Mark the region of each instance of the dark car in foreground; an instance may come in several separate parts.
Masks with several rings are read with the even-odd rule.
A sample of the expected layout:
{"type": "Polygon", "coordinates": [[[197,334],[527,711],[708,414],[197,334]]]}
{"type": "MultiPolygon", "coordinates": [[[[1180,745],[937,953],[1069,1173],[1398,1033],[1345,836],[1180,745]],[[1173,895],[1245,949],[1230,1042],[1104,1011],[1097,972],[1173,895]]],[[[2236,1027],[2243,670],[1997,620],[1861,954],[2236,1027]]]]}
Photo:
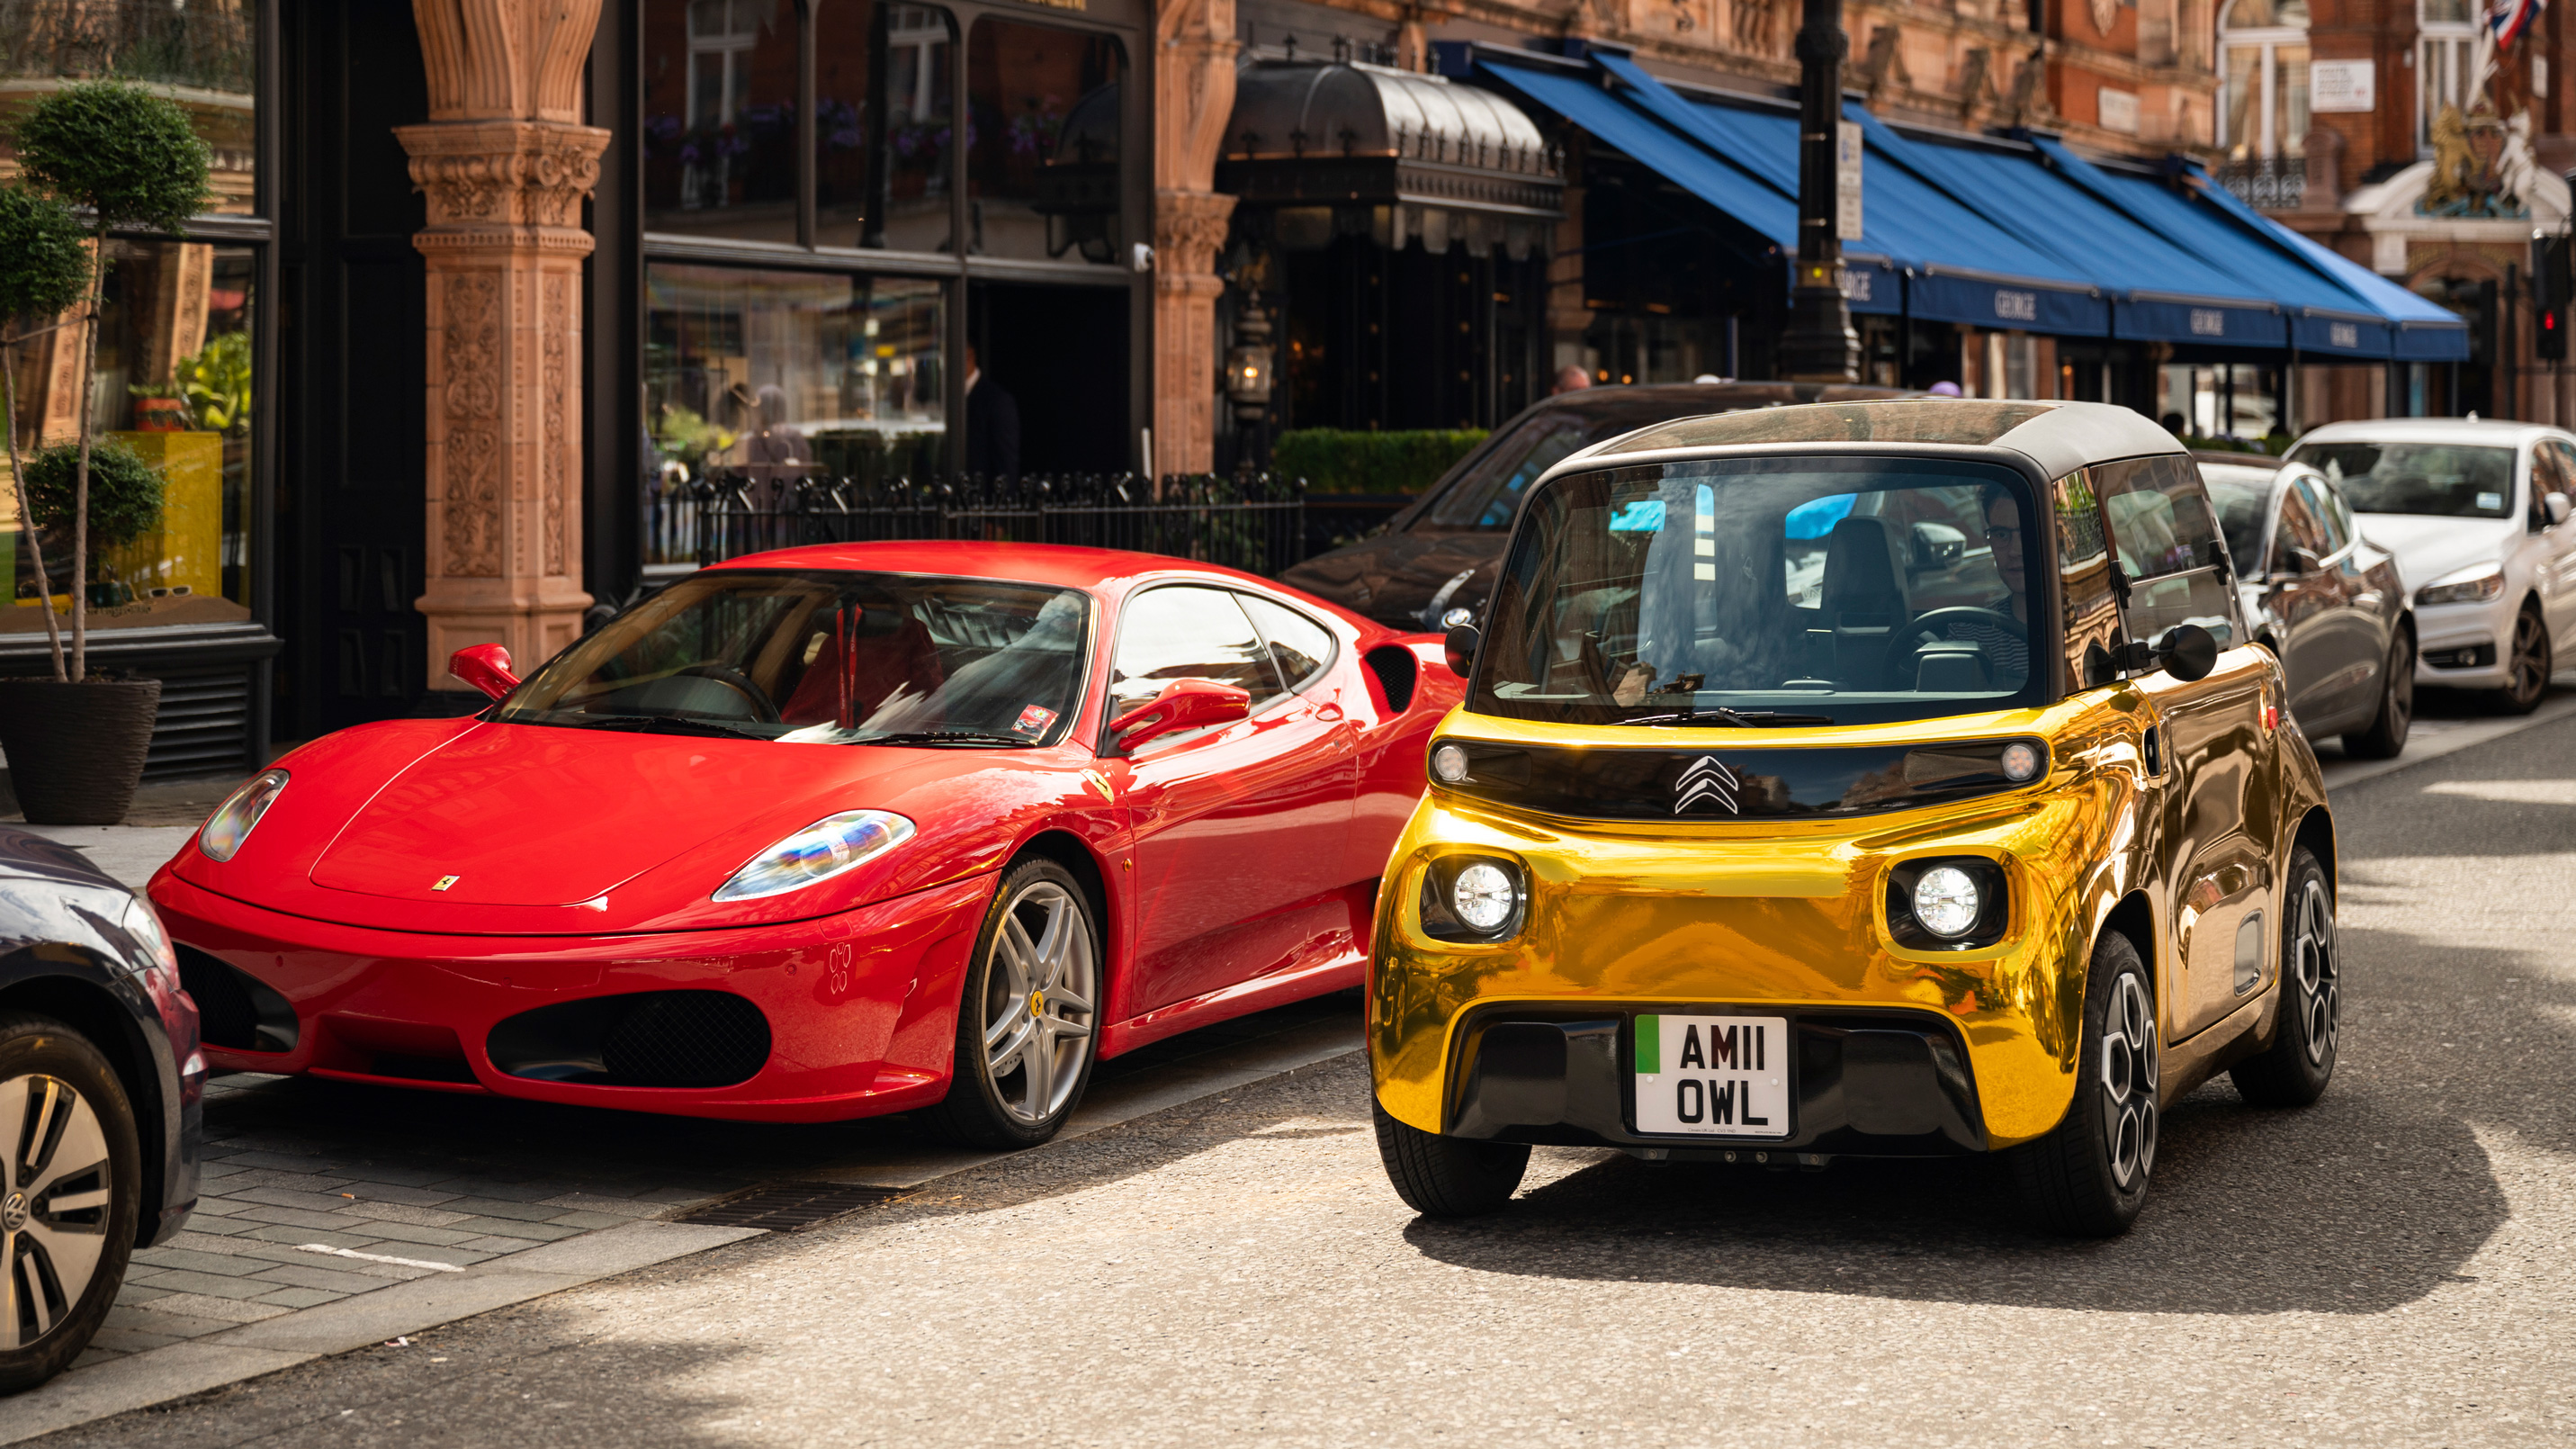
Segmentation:
{"type": "Polygon", "coordinates": [[[1441,629],[1443,615],[1458,607],[1479,613],[1489,595],[1520,497],[1530,482],[1583,447],[1644,427],[1687,417],[1793,404],[1905,397],[1913,394],[1885,388],[1804,383],[1734,382],[1594,387],[1543,399],[1506,423],[1377,533],[1298,565],[1282,575],[1282,581],[1397,629],[1441,629]]]}
{"type": "Polygon", "coordinates": [[[0,826],[0,1395],[35,1387],[68,1366],[91,1341],[118,1293],[132,1250],[166,1241],[180,1230],[196,1200],[204,1074],[196,1007],[183,987],[179,963],[152,907],[65,845],[0,826]]]}
{"type": "Polygon", "coordinates": [[[2406,745],[2414,703],[2415,643],[2412,613],[2392,555],[2363,537],[2335,483],[2314,467],[2257,457],[2240,460],[2200,454],[2196,461],[2225,533],[2253,636],[2281,659],[2288,681],[2292,717],[2311,740],[2341,735],[2348,755],[2393,759],[2406,745]]]}

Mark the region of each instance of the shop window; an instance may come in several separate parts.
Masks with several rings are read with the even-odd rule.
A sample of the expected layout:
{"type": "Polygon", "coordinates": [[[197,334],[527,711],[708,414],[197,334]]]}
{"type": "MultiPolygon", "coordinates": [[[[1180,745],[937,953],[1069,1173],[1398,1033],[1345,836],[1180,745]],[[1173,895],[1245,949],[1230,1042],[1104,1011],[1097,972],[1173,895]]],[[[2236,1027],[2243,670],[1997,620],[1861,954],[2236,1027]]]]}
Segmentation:
{"type": "Polygon", "coordinates": [[[2221,79],[2217,142],[2232,163],[2302,157],[2309,125],[2309,11],[2305,0],[2233,0],[2222,16],[2220,27],[2221,79]]]}
{"type": "MultiPolygon", "coordinates": [[[[247,507],[252,465],[254,252],[193,242],[111,240],[91,385],[93,438],[130,449],[157,470],[164,485],[156,522],[129,537],[94,542],[88,586],[91,629],[243,622],[250,618],[247,507]]],[[[72,326],[20,345],[15,385],[18,437],[45,446],[74,442],[79,434],[78,385],[85,333],[72,326]]],[[[51,528],[39,535],[48,577],[38,580],[14,505],[0,516],[0,594],[14,606],[0,612],[0,637],[43,632],[41,601],[68,609],[74,568],[70,527],[51,528]]]]}
{"type": "Polygon", "coordinates": [[[977,22],[968,43],[970,251],[984,255],[1112,263],[1122,259],[1120,155],[1122,47],[1113,37],[988,18],[977,22]]]}
{"type": "Polygon", "coordinates": [[[739,474],[759,483],[820,476],[870,481],[935,472],[945,429],[942,351],[945,312],[941,283],[924,280],[655,264],[647,271],[644,373],[646,421],[651,448],[646,479],[647,563],[690,563],[698,547],[685,484],[711,471],[739,474]]]}
{"type": "Polygon", "coordinates": [[[262,0],[230,0],[226,3],[86,3],[82,0],[18,0],[0,6],[0,134],[5,136],[22,108],[58,80],[115,76],[143,83],[177,102],[212,152],[210,212],[246,214],[255,208],[257,45],[262,0]]]}
{"type": "Polygon", "coordinates": [[[924,5],[875,5],[863,0],[829,0],[816,14],[816,181],[820,243],[925,251],[949,250],[951,164],[955,142],[951,66],[954,27],[946,11],[924,5]],[[871,189],[883,192],[872,206],[871,189]]]}
{"type": "Polygon", "coordinates": [[[2466,112],[2473,103],[2478,12],[2468,0],[2418,0],[2416,143],[2429,156],[2433,126],[2447,107],[2466,112]]]}
{"type": "Polygon", "coordinates": [[[647,0],[642,9],[645,206],[647,229],[785,242],[795,241],[798,8],[789,0],[647,0]]]}

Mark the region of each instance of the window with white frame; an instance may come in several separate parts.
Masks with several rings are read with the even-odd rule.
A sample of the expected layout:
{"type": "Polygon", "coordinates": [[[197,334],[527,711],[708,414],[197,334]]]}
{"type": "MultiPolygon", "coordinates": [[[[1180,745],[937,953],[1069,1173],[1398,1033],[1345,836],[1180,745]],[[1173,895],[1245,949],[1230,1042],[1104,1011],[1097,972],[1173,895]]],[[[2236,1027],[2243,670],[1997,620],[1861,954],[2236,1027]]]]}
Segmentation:
{"type": "MultiPolygon", "coordinates": [[[[2233,0],[2222,14],[2219,31],[2221,80],[2216,141],[2232,162],[2302,157],[2309,123],[2309,12],[2307,0],[2233,0]]],[[[2428,4],[2462,4],[2466,0],[2424,0],[2428,4]]]]}
{"type": "Polygon", "coordinates": [[[2445,107],[2456,106],[2465,114],[2472,100],[2479,7],[2471,0],[2418,0],[2416,143],[2429,155],[2433,123],[2445,107]]]}

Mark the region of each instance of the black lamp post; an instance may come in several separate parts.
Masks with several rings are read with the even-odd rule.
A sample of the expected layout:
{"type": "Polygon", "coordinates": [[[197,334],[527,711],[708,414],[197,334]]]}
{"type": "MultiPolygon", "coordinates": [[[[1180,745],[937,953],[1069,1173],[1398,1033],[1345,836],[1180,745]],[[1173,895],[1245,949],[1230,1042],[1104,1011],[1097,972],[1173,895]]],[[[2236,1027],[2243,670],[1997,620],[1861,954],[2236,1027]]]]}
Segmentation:
{"type": "Polygon", "coordinates": [[[1849,46],[1843,27],[1841,0],[1804,0],[1802,25],[1794,44],[1802,69],[1798,256],[1791,297],[1791,314],[1780,345],[1781,371],[1792,380],[1851,383],[1858,379],[1861,345],[1851,324],[1841,276],[1841,242],[1837,231],[1838,175],[1837,161],[1843,67],[1849,46]]]}

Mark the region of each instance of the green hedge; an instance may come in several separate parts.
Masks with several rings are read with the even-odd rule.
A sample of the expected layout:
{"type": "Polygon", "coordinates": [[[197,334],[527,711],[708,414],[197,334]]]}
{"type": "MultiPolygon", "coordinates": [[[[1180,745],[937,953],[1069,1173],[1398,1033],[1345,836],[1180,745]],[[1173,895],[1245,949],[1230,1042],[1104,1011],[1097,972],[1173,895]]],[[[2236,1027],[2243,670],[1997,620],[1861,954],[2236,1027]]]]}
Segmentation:
{"type": "Polygon", "coordinates": [[[1486,430],[1350,431],[1334,429],[1302,429],[1281,433],[1274,446],[1272,470],[1283,477],[1304,477],[1312,492],[1369,494],[1420,493],[1487,437],[1486,430]]]}

